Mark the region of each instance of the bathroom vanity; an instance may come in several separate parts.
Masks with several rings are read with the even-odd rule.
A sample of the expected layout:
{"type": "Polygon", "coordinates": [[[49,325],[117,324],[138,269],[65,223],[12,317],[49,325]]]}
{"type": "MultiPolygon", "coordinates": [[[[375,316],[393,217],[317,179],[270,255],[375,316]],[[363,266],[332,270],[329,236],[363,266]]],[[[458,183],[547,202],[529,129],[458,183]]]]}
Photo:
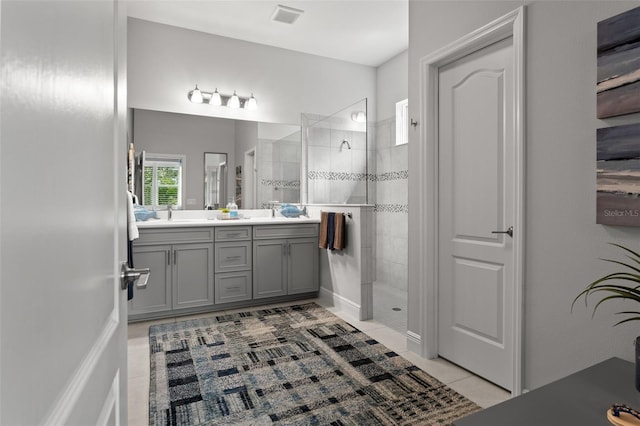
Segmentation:
{"type": "Polygon", "coordinates": [[[135,268],[150,268],[151,273],[145,288],[135,287],[133,299],[129,303],[129,322],[228,309],[317,296],[319,288],[318,220],[309,218],[257,217],[258,218],[231,220],[208,219],[156,220],[138,223],[140,237],[132,243],[135,268]]]}

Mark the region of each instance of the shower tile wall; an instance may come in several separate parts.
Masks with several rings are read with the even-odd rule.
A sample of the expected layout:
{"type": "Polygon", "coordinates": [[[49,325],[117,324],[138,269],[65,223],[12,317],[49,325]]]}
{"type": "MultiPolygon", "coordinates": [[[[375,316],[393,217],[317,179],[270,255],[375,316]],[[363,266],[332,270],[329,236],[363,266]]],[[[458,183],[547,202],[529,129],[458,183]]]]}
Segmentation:
{"type": "Polygon", "coordinates": [[[375,189],[376,249],[376,282],[405,291],[407,290],[408,272],[408,144],[395,146],[395,117],[376,122],[376,158],[375,189]]]}
{"type": "Polygon", "coordinates": [[[366,133],[357,131],[334,129],[317,125],[309,128],[308,139],[308,183],[309,199],[311,203],[334,204],[364,204],[366,200],[366,186],[367,182],[366,163],[366,133]],[[346,140],[348,144],[342,142],[346,140]]]}

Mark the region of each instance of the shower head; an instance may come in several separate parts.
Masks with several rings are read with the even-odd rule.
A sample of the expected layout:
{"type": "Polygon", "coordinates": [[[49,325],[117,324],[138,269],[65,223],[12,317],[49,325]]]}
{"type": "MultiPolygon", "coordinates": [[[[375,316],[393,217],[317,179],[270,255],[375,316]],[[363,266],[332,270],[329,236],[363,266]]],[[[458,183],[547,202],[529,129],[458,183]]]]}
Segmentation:
{"type": "Polygon", "coordinates": [[[344,138],[341,144],[340,148],[341,150],[346,143],[348,149],[350,150],[351,148],[351,146],[349,142],[345,139],[344,138]]]}

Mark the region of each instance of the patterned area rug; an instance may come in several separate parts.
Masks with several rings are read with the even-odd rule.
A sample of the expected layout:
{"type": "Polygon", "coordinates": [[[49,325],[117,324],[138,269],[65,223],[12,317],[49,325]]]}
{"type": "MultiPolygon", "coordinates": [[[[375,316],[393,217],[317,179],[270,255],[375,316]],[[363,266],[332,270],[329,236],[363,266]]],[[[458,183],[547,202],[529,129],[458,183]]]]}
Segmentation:
{"type": "Polygon", "coordinates": [[[314,303],[310,303],[152,326],[150,330],[151,372],[150,395],[150,425],[260,425],[267,424],[300,425],[446,425],[456,419],[477,411],[479,407],[373,339],[314,303]]]}

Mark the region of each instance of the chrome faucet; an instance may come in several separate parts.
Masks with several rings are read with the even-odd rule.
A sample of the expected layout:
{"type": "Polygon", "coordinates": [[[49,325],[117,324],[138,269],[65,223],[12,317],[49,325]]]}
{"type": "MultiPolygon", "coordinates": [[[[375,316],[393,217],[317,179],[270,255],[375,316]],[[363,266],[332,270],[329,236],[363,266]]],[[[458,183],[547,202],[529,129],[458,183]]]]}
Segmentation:
{"type": "Polygon", "coordinates": [[[167,205],[168,216],[168,220],[172,220],[172,205],[170,204],[167,205]]]}
{"type": "Polygon", "coordinates": [[[276,201],[269,201],[267,205],[270,210],[271,208],[271,217],[273,218],[275,217],[276,207],[278,202],[276,201]]]}

